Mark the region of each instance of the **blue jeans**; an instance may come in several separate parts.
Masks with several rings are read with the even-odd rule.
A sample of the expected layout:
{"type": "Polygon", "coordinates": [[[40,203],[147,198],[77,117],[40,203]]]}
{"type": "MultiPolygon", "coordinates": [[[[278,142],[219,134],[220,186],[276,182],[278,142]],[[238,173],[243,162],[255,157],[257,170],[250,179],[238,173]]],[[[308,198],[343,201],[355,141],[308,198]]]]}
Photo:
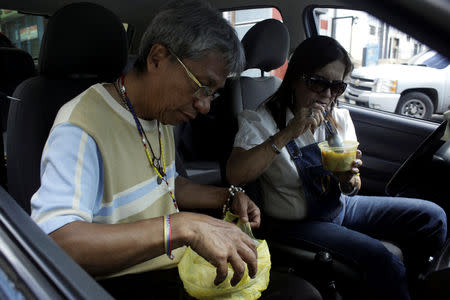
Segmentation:
{"type": "Polygon", "coordinates": [[[359,196],[349,197],[341,195],[344,204],[341,213],[332,222],[327,222],[311,220],[303,221],[283,221],[270,219],[268,226],[268,235],[278,238],[285,237],[314,245],[329,252],[336,257],[341,257],[346,260],[355,262],[363,271],[364,290],[367,296],[372,296],[376,299],[410,300],[406,276],[405,266],[402,261],[390,252],[385,247],[378,239],[392,241],[403,250],[408,268],[411,262],[425,261],[426,257],[433,255],[443,246],[447,233],[447,226],[446,215],[442,208],[432,202],[417,199],[393,197],[359,196]]]}

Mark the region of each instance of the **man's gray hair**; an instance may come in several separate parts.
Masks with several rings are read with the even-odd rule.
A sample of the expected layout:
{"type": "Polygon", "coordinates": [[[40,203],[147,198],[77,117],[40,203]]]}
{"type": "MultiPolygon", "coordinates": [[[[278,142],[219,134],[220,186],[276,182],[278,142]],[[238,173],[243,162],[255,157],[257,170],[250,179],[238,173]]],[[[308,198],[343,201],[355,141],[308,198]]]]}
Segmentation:
{"type": "Polygon", "coordinates": [[[242,71],[245,65],[245,56],[242,45],[237,36],[235,31],[226,19],[224,19],[219,11],[213,8],[207,2],[196,0],[184,0],[179,1],[173,1],[163,8],[153,19],[143,36],[140,44],[138,57],[134,67],[141,72],[145,70],[147,57],[152,46],[158,43],[164,45],[172,51],[181,59],[190,59],[195,60],[200,59],[205,56],[208,52],[215,51],[222,54],[225,61],[228,73],[234,75],[239,75],[242,71]]]}

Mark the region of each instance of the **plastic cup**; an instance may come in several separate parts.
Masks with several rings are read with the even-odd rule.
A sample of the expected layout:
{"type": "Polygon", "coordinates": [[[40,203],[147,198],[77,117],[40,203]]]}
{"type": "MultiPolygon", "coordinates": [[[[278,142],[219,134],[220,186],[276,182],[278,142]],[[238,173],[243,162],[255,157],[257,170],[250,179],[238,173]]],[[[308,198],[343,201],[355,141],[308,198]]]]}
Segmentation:
{"type": "Polygon", "coordinates": [[[324,169],[335,172],[340,172],[347,171],[351,170],[352,163],[356,158],[356,154],[359,143],[355,141],[344,141],[342,147],[329,147],[327,140],[318,144],[321,151],[322,162],[324,169]]]}

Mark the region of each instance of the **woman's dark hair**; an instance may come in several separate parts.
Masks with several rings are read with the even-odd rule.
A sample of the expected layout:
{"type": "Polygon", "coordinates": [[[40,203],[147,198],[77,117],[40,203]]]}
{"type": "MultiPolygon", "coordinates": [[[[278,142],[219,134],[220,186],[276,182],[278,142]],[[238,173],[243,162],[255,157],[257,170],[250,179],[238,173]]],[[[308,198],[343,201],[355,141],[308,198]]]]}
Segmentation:
{"type": "MultiPolygon", "coordinates": [[[[305,40],[298,45],[289,61],[288,67],[282,83],[278,89],[266,102],[266,106],[270,112],[280,130],[286,128],[286,109],[289,108],[294,112],[294,93],[293,86],[296,80],[298,80],[302,74],[312,74],[328,64],[338,60],[345,64],[344,78],[352,71],[353,65],[347,52],[337,41],[332,38],[325,36],[314,36],[305,40]]],[[[331,109],[335,106],[335,101],[332,102],[331,109]]],[[[334,120],[330,120],[334,123],[334,120]]]]}

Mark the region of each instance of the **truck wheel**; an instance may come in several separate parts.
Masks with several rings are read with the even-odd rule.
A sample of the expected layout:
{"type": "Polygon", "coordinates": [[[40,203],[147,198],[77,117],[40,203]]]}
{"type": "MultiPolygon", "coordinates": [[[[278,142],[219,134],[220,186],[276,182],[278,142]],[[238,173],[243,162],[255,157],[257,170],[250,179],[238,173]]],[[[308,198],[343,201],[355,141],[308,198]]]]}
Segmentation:
{"type": "Polygon", "coordinates": [[[426,94],[419,92],[411,92],[404,95],[400,98],[397,106],[396,113],[399,114],[416,118],[425,119],[430,119],[432,115],[433,111],[433,104],[430,98],[426,94]]]}

